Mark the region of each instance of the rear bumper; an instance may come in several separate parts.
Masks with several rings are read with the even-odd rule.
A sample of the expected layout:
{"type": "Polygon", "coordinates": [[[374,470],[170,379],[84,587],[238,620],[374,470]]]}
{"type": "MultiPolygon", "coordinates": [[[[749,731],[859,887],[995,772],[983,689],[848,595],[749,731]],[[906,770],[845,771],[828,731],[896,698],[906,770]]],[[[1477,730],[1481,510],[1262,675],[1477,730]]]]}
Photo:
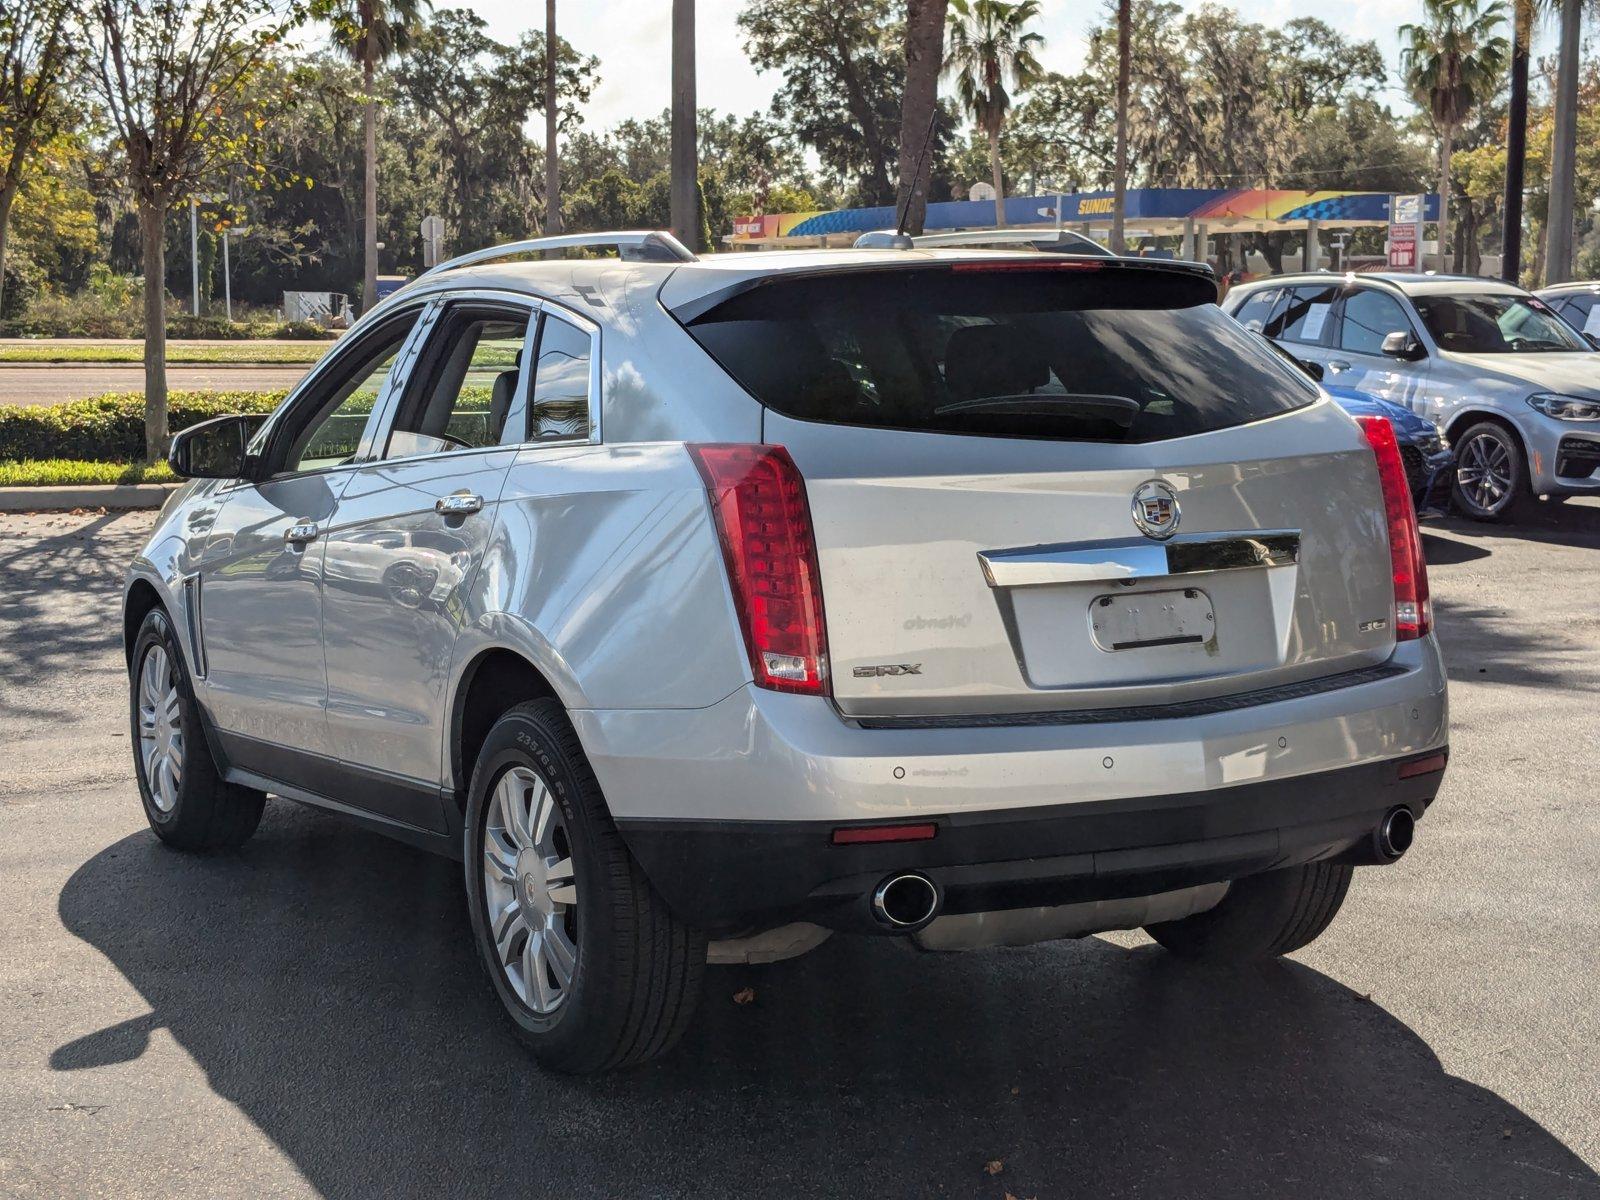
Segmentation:
{"type": "Polygon", "coordinates": [[[1400,768],[1414,758],[1369,763],[1306,777],[1233,786],[1212,791],[944,816],[934,821],[935,837],[915,842],[833,845],[831,822],[622,821],[621,832],[657,890],[683,919],[714,934],[730,934],[804,920],[842,929],[884,933],[871,918],[867,899],[884,878],[906,871],[920,871],[939,885],[945,914],[981,912],[1148,895],[1359,852],[1387,813],[1401,804],[1420,820],[1444,778],[1442,768],[1404,779],[1400,768]]]}
{"type": "MultiPolygon", "coordinates": [[[[1441,749],[1447,741],[1446,676],[1432,638],[1400,644],[1387,665],[1245,703],[1212,703],[1002,723],[911,722],[887,729],[845,719],[823,700],[745,688],[710,708],[693,710],[577,710],[572,718],[624,837],[659,891],[687,920],[719,932],[824,909],[865,874],[903,867],[977,868],[1098,888],[1118,853],[1171,853],[1210,864],[1211,878],[1230,878],[1347,847],[1395,803],[1431,800],[1437,776],[1396,788],[1393,763],[1441,749]],[[839,824],[932,820],[940,827],[932,842],[835,848],[828,839],[839,824]]],[[[1161,875],[1135,872],[1123,886],[1140,886],[1161,875]]],[[[973,895],[985,895],[986,881],[974,876],[973,895]]]]}

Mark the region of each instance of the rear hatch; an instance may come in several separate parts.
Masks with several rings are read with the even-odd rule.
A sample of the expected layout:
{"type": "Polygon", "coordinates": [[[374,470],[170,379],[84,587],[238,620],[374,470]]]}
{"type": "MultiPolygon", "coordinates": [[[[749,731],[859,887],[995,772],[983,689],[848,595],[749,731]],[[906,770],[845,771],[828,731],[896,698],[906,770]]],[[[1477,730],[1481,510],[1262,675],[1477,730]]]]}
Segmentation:
{"type": "Polygon", "coordinates": [[[1162,704],[1267,688],[1383,662],[1394,646],[1393,594],[1381,494],[1372,453],[1355,423],[1216,309],[1210,276],[1181,267],[1027,258],[935,260],[757,276],[677,310],[693,338],[766,407],[764,440],[786,446],[804,475],[816,534],[835,700],[844,713],[866,716],[968,715],[1162,704]]]}

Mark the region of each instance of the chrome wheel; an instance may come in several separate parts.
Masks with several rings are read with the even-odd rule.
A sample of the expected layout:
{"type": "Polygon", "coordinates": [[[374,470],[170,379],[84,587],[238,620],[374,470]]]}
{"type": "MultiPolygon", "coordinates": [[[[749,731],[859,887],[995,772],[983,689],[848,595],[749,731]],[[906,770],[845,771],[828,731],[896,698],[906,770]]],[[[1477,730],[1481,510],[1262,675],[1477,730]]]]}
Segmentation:
{"type": "Polygon", "coordinates": [[[1512,457],[1515,449],[1494,432],[1484,431],[1472,435],[1458,450],[1457,485],[1465,499],[1483,513],[1492,515],[1504,508],[1512,496],[1516,467],[1512,457]]]}
{"type": "Polygon", "coordinates": [[[164,647],[156,645],[150,648],[140,667],[138,694],[138,722],[141,760],[152,802],[159,812],[169,814],[176,805],[184,767],[184,743],[181,719],[181,702],[174,667],[164,647]]]}
{"type": "Polygon", "coordinates": [[[570,838],[558,804],[545,780],[533,768],[510,768],[497,783],[486,816],[483,858],[483,885],[489,929],[498,963],[515,995],[534,1012],[543,1015],[556,1011],[571,989],[577,966],[577,890],[570,838]]]}

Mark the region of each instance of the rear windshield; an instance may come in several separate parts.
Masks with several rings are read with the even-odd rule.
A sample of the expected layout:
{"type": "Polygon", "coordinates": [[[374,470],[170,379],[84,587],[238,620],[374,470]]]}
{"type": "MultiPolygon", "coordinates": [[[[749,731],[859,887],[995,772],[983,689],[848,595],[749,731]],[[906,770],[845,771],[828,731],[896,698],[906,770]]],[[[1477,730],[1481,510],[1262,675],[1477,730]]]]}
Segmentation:
{"type": "Polygon", "coordinates": [[[1214,285],[1203,277],[1130,268],[1020,269],[973,264],[975,268],[902,269],[770,278],[686,322],[698,343],[762,403],[790,417],[841,424],[964,434],[1136,443],[1157,441],[1239,425],[1307,405],[1320,393],[1216,308],[1214,285]]]}

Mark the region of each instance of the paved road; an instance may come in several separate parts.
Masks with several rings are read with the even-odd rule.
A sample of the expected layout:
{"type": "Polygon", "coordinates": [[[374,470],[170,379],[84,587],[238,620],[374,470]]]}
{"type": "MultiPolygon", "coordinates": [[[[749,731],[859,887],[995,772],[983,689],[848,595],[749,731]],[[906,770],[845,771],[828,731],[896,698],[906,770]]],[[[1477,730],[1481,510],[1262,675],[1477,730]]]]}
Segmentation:
{"type": "Polygon", "coordinates": [[[1426,539],[1453,683],[1454,760],[1445,790],[1404,863],[1360,873],[1342,918],[1294,961],[1236,972],[1184,967],[1135,934],[956,957],[920,956],[894,943],[837,938],[811,957],[764,969],[714,969],[697,1023],[674,1058],[632,1074],[577,1082],[538,1074],[507,1034],[470,951],[455,868],[279,801],[244,852],[212,861],[169,853],[146,831],[131,784],[116,617],[118,573],[149,517],[0,517],[0,1184],[6,1196],[438,1195],[884,1197],[1571,1197],[1600,1195],[1600,649],[1600,506],[1566,505],[1539,528],[1501,531],[1445,523],[1426,539]]]}
{"type": "MultiPolygon", "coordinates": [[[[21,364],[0,364],[0,405],[28,405],[57,403],[114,392],[143,390],[143,368],[137,364],[109,364],[76,366],[21,364]]],[[[262,391],[286,389],[298,381],[309,368],[304,365],[276,366],[178,366],[168,367],[168,385],[171,390],[213,389],[262,391]]]]}

